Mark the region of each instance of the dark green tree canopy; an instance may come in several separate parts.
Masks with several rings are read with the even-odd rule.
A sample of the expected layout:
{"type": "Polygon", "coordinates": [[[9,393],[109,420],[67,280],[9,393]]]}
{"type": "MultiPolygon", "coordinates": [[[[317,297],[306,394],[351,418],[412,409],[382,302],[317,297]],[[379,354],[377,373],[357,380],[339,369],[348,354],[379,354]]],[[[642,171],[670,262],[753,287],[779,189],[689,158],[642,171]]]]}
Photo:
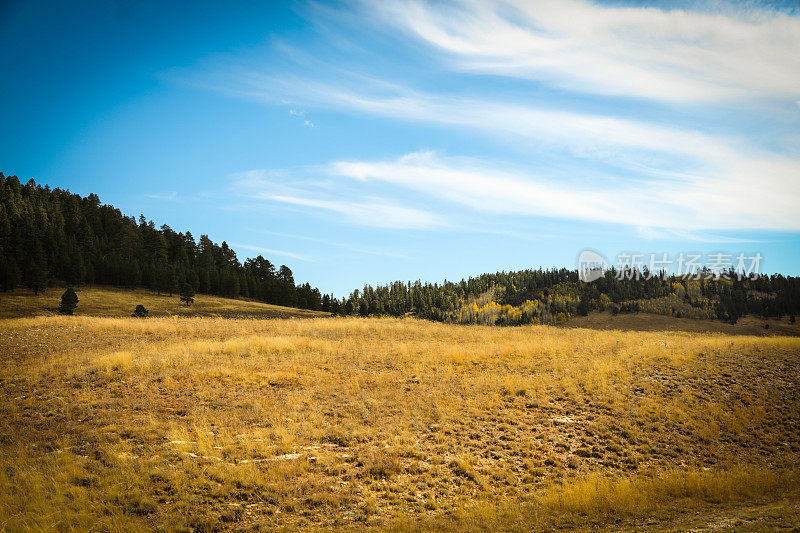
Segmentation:
{"type": "Polygon", "coordinates": [[[39,186],[31,179],[24,187],[15,176],[6,177],[0,172],[0,290],[10,290],[23,284],[37,293],[46,288],[50,280],[59,280],[70,285],[93,283],[130,287],[146,287],[158,293],[174,294],[187,283],[194,291],[230,297],[243,296],[270,303],[291,306],[302,305],[319,311],[322,304],[318,291],[307,284],[297,287],[290,269],[282,265],[278,271],[271,262],[260,256],[240,263],[235,253],[225,242],[218,246],[203,234],[197,242],[190,232],[177,232],[166,224],[158,228],[141,214],[138,219],[125,216],[116,208],[102,204],[95,194],[84,197],[62,190],[39,186]]]}
{"type": "Polygon", "coordinates": [[[584,315],[593,310],[608,310],[615,314],[643,312],[648,302],[673,302],[675,307],[654,309],[650,311],[675,316],[716,318],[734,323],[743,315],[750,314],[779,318],[800,311],[800,278],[779,274],[739,279],[734,272],[726,272],[723,277],[698,281],[676,276],[644,276],[641,272],[628,276],[611,269],[603,277],[591,283],[580,282],[577,270],[560,269],[546,270],[527,270],[486,274],[456,282],[431,283],[398,281],[388,285],[366,286],[341,301],[322,298],[321,309],[343,314],[403,316],[407,314],[438,321],[460,321],[472,302],[479,308],[491,301],[502,309],[510,305],[514,310],[502,312],[495,323],[501,325],[537,323],[559,323],[562,317],[584,315]]]}

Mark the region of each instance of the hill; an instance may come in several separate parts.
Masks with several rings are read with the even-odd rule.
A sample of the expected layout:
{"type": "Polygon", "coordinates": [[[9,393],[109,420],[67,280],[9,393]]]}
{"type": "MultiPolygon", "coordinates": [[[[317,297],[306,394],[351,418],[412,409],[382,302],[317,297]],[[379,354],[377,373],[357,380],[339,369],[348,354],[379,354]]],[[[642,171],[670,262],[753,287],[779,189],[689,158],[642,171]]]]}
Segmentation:
{"type": "Polygon", "coordinates": [[[277,268],[262,255],[241,262],[224,240],[219,246],[203,234],[197,242],[189,231],[177,232],[165,224],[158,228],[143,216],[137,221],[109,205],[102,205],[97,195],[81,196],[28,181],[24,186],[16,177],[0,175],[0,290],[7,291],[22,286],[38,292],[57,282],[75,285],[96,283],[121,287],[146,288],[159,292],[175,292],[190,285],[194,291],[232,298],[242,297],[272,304],[349,315],[372,316],[413,316],[451,323],[497,325],[545,324],[559,325],[595,310],[623,313],[647,312],[680,318],[713,319],[734,323],[744,315],[778,318],[800,314],[800,278],[780,275],[740,276],[732,268],[716,271],[700,270],[689,276],[668,276],[666,272],[652,272],[623,265],[609,270],[590,284],[580,281],[578,270],[558,269],[487,273],[456,282],[429,283],[400,281],[374,287],[367,285],[340,300],[306,284],[296,284],[291,269],[284,264],[277,268]]]}
{"type": "Polygon", "coordinates": [[[138,220],[124,215],[113,206],[101,204],[99,197],[93,194],[83,197],[65,190],[38,185],[33,179],[22,185],[15,176],[4,177],[0,172],[0,290],[8,291],[21,286],[37,291],[45,289],[55,281],[71,285],[100,284],[134,288],[147,288],[159,292],[176,292],[187,283],[197,292],[232,298],[244,297],[282,306],[321,310],[329,304],[330,298],[308,284],[297,284],[290,268],[285,265],[277,267],[261,255],[241,262],[224,240],[219,246],[202,234],[197,242],[191,232],[177,232],[165,224],[158,228],[141,214],[138,220]]]}
{"type": "Polygon", "coordinates": [[[800,520],[800,338],[781,336],[762,337],[714,333],[601,331],[576,328],[460,326],[412,319],[338,318],[299,320],[243,320],[181,317],[149,319],[47,316],[0,320],[0,350],[8,364],[0,366],[0,523],[10,531],[55,530],[173,531],[375,529],[399,531],[664,530],[715,530],[724,525],[751,530],[788,530],[800,520]]]}
{"type": "Polygon", "coordinates": [[[445,281],[441,283],[399,282],[373,287],[369,285],[355,291],[341,302],[334,301],[332,310],[345,314],[402,316],[409,313],[419,317],[451,323],[497,325],[545,324],[561,325],[578,316],[585,316],[592,311],[608,311],[615,314],[646,312],[671,317],[705,320],[714,319],[735,324],[742,316],[751,315],[780,319],[800,314],[800,278],[778,274],[742,276],[730,270],[722,272],[701,271],[691,276],[679,276],[628,268],[617,270],[612,267],[591,283],[581,281],[577,270],[559,269],[547,270],[537,269],[482,274],[459,282],[445,281]]]}
{"type": "MultiPolygon", "coordinates": [[[[307,310],[203,294],[196,294],[194,303],[189,306],[182,304],[176,296],[158,295],[147,290],[140,289],[134,290],[109,287],[85,286],[76,289],[80,301],[74,315],[83,316],[112,317],[129,317],[138,304],[144,305],[148,310],[151,317],[166,316],[212,316],[232,318],[302,318],[328,316],[325,312],[307,310]]],[[[30,290],[21,289],[0,293],[0,318],[10,318],[36,316],[49,316],[57,314],[61,295],[64,287],[50,289],[35,295],[30,290]]]]}
{"type": "Polygon", "coordinates": [[[682,318],[642,312],[635,313],[615,314],[609,311],[594,311],[585,316],[573,317],[564,327],[604,330],[635,331],[663,331],[705,333],[723,333],[729,335],[744,335],[767,336],[777,335],[800,336],[800,324],[790,322],[789,316],[781,319],[752,316],[742,317],[734,324],[717,320],[693,318],[682,318]]]}

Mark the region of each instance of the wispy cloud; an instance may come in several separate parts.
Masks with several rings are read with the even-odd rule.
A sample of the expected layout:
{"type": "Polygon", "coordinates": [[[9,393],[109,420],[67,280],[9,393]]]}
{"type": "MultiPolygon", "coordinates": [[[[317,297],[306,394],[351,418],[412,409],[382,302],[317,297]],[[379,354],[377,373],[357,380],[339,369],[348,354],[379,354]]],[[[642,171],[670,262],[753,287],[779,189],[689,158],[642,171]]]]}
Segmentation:
{"type": "Polygon", "coordinates": [[[250,199],[288,204],[336,214],[345,222],[381,228],[411,229],[471,228],[442,213],[456,212],[468,221],[471,213],[481,214],[480,219],[490,215],[537,217],[617,224],[632,227],[642,238],[706,242],[745,242],[740,239],[707,232],[749,229],[796,231],[800,229],[800,216],[786,200],[784,190],[755,187],[749,195],[733,187],[708,187],[708,178],[688,177],[677,184],[672,178],[620,182],[609,178],[599,188],[596,182],[577,183],[556,179],[502,163],[466,157],[452,157],[429,151],[422,151],[387,160],[343,160],[313,167],[313,174],[341,181],[335,196],[316,189],[308,189],[305,181],[309,170],[301,167],[271,171],[257,170],[239,174],[250,178],[234,182],[234,188],[250,199]],[[393,200],[371,195],[380,184],[391,186],[393,200]],[[415,206],[436,205],[436,214],[415,206]],[[281,176],[280,182],[253,176],[281,176]]]}
{"type": "Polygon", "coordinates": [[[695,155],[701,151],[717,153],[724,148],[725,140],[695,131],[604,115],[555,109],[551,106],[520,103],[476,97],[469,98],[446,94],[432,94],[376,79],[353,79],[353,86],[340,84],[335,85],[302,78],[280,78],[252,73],[250,75],[231,79],[231,86],[240,88],[238,94],[270,103],[290,99],[318,105],[369,113],[373,115],[401,120],[470,128],[476,131],[506,136],[510,134],[543,143],[567,146],[578,154],[599,154],[612,148],[627,148],[695,155]]]}
{"type": "MultiPolygon", "coordinates": [[[[692,158],[696,161],[728,159],[733,155],[739,156],[745,150],[756,156],[758,150],[739,135],[708,134],[697,130],[608,115],[559,109],[552,106],[493,99],[429,93],[371,78],[354,80],[352,85],[335,85],[302,78],[278,78],[251,73],[247,76],[230,78],[231,87],[238,87],[234,94],[270,103],[288,99],[406,121],[456,127],[470,131],[497,136],[517,145],[525,140],[537,147],[557,147],[565,149],[575,156],[610,160],[622,164],[664,164],[666,154],[674,165],[677,157],[692,158]],[[635,150],[635,157],[625,155],[635,150]]],[[[763,152],[769,160],[781,155],[763,152]]]]}
{"type": "Polygon", "coordinates": [[[281,250],[277,250],[260,246],[238,243],[229,243],[230,246],[236,248],[241,248],[265,254],[284,256],[303,261],[311,261],[311,259],[305,256],[291,252],[281,250]]]}
{"type": "Polygon", "coordinates": [[[465,206],[477,211],[598,221],[653,228],[677,228],[685,230],[710,229],[751,229],[800,230],[800,216],[786,199],[786,190],[779,187],[772,188],[750,182],[750,192],[736,187],[731,183],[712,186],[706,177],[686,178],[679,183],[666,179],[599,187],[594,183],[575,184],[545,179],[537,175],[519,171],[498,170],[499,165],[468,158],[446,158],[432,152],[417,152],[389,161],[341,161],[330,164],[331,173],[356,180],[376,180],[407,188],[465,206]]]}
{"type": "MultiPolygon", "coordinates": [[[[307,81],[299,84],[285,79],[282,85],[255,78],[250,78],[252,95],[263,89],[263,98],[274,98],[276,89],[283,94],[293,93],[297,98],[392,118],[460,127],[505,139],[513,144],[526,139],[534,150],[562,150],[567,155],[587,162],[596,161],[615,166],[634,176],[636,180],[651,184],[641,190],[640,206],[652,194],[658,201],[681,197],[680,205],[693,206],[692,212],[675,213],[669,219],[684,220],[683,226],[720,227],[731,222],[737,228],[800,229],[800,216],[795,206],[800,194],[800,162],[786,155],[755,147],[742,139],[615,117],[543,108],[531,105],[429,94],[391,86],[388,90],[395,94],[360,94],[350,90],[307,81]]],[[[607,184],[602,180],[586,183],[584,204],[593,197],[592,206],[599,209],[608,199],[607,184]]],[[[652,211],[631,205],[627,208],[646,215],[652,211]]],[[[634,200],[634,194],[624,193],[625,200],[634,200]]],[[[671,206],[677,201],[666,201],[671,206]]]]}
{"type": "Polygon", "coordinates": [[[305,110],[293,108],[289,110],[289,114],[294,117],[298,118],[302,121],[304,126],[311,128],[316,128],[316,124],[312,120],[305,118],[306,112],[305,110]]]}
{"type": "Polygon", "coordinates": [[[319,243],[326,245],[344,249],[362,254],[386,257],[391,257],[408,260],[409,256],[398,252],[394,250],[371,248],[366,247],[343,242],[338,242],[311,236],[280,232],[269,231],[260,229],[252,229],[251,231],[288,238],[319,243]]]}
{"type": "Polygon", "coordinates": [[[694,231],[675,228],[658,228],[642,226],[637,228],[637,234],[643,238],[649,240],[662,240],[678,242],[719,243],[729,244],[761,242],[753,239],[746,239],[699,231],[694,231]]]}
{"type": "MultiPolygon", "coordinates": [[[[418,91],[408,79],[401,83],[329,65],[319,72],[309,68],[301,77],[241,66],[213,71],[211,88],[271,105],[293,106],[291,114],[303,118],[305,108],[322,108],[442,128],[500,141],[517,154],[503,161],[444,156],[424,150],[393,159],[362,157],[315,167],[315,176],[298,169],[273,170],[239,178],[253,197],[335,214],[348,222],[370,226],[423,229],[453,227],[452,219],[419,207],[430,197],[479,212],[619,223],[639,229],[639,236],[657,238],[659,232],[688,240],[715,238],[704,230],[752,229],[800,231],[800,168],[795,139],[758,134],[726,123],[727,118],[710,111],[705,122],[657,120],[647,113],[628,113],[618,100],[616,105],[574,105],[579,100],[500,96],[486,87],[456,92],[418,91]],[[405,197],[325,187],[331,177],[358,183],[383,183],[406,191],[405,197]]],[[[420,0],[390,0],[350,4],[363,23],[412,36],[441,54],[442,66],[472,74],[510,76],[526,87],[533,81],[577,95],[589,93],[668,102],[686,115],[723,103],[730,110],[743,103],[787,107],[794,114],[800,89],[800,18],[784,13],[725,5],[714,12],[600,5],[578,0],[527,2],[520,0],[475,0],[468,2],[433,3],[420,0]]]]}
{"type": "Polygon", "coordinates": [[[403,30],[446,56],[454,67],[468,71],[540,80],[569,90],[683,102],[711,102],[752,97],[796,100],[800,91],[800,18],[779,12],[720,3],[710,4],[704,12],[648,7],[626,7],[601,5],[579,0],[478,0],[467,2],[445,3],[416,0],[383,0],[363,3],[380,22],[403,30]]]}
{"type": "Polygon", "coordinates": [[[439,229],[449,226],[448,220],[443,216],[420,209],[404,206],[395,201],[373,196],[365,196],[342,198],[331,198],[330,189],[307,185],[308,168],[300,168],[273,170],[256,169],[231,175],[233,189],[241,195],[253,200],[275,202],[298,206],[339,216],[342,221],[364,226],[394,229],[439,229]],[[328,196],[320,198],[320,193],[326,192],[328,196]]]}
{"type": "Polygon", "coordinates": [[[349,221],[360,225],[384,228],[401,229],[430,229],[446,227],[447,223],[445,219],[438,215],[421,210],[404,206],[379,198],[350,201],[326,200],[292,196],[273,195],[266,198],[280,202],[330,211],[342,216],[349,221]]]}
{"type": "Polygon", "coordinates": [[[165,193],[155,193],[145,194],[145,197],[152,199],[165,200],[167,201],[176,200],[179,194],[175,191],[165,193]]]}

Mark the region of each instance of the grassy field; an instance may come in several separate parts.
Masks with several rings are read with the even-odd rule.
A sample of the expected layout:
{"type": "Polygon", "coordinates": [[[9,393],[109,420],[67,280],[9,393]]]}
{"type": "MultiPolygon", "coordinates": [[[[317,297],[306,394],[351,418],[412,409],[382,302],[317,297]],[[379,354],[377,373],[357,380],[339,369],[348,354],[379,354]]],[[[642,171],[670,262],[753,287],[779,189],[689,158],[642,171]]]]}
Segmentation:
{"type": "Polygon", "coordinates": [[[269,529],[516,530],[547,529],[674,530],[793,530],[800,522],[800,338],[658,331],[608,331],[576,328],[455,326],[408,319],[315,318],[306,320],[264,320],[197,317],[130,318],[41,316],[0,320],[0,350],[4,361],[0,381],[0,530],[200,531],[269,529]]]}
{"type": "MultiPolygon", "coordinates": [[[[196,295],[194,303],[190,306],[180,303],[177,293],[171,297],[165,294],[159,295],[143,289],[134,290],[110,287],[86,286],[76,288],[79,299],[78,307],[74,314],[78,316],[129,317],[138,304],[144,305],[149,311],[151,317],[166,316],[212,316],[230,318],[269,318],[320,317],[328,314],[318,312],[267,304],[259,302],[225,298],[202,294],[196,295]]],[[[0,318],[10,318],[57,315],[61,296],[64,291],[63,287],[50,289],[35,296],[30,290],[20,289],[9,292],[0,292],[0,318]]]]}
{"type": "Polygon", "coordinates": [[[676,331],[702,333],[722,333],[730,335],[747,335],[764,336],[779,335],[800,336],[800,323],[790,323],[789,317],[765,319],[761,317],[751,316],[742,317],[733,325],[721,320],[681,318],[641,312],[615,315],[608,311],[603,312],[593,312],[586,316],[574,316],[564,325],[567,327],[584,328],[604,330],[643,331],[676,331]]]}

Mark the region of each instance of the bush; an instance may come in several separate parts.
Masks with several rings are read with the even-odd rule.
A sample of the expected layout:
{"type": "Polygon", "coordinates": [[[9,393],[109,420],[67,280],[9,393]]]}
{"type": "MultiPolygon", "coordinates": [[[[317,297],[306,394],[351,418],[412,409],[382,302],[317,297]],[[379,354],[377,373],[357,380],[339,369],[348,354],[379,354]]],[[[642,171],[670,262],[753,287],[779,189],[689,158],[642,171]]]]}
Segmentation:
{"type": "Polygon", "coordinates": [[[67,315],[72,315],[74,311],[77,306],[79,300],[74,290],[69,286],[63,294],[61,298],[61,302],[59,308],[59,313],[67,315]]]}
{"type": "Polygon", "coordinates": [[[146,318],[149,314],[149,312],[147,308],[140,304],[138,304],[135,309],[131,316],[133,317],[142,318],[146,318]]]}

